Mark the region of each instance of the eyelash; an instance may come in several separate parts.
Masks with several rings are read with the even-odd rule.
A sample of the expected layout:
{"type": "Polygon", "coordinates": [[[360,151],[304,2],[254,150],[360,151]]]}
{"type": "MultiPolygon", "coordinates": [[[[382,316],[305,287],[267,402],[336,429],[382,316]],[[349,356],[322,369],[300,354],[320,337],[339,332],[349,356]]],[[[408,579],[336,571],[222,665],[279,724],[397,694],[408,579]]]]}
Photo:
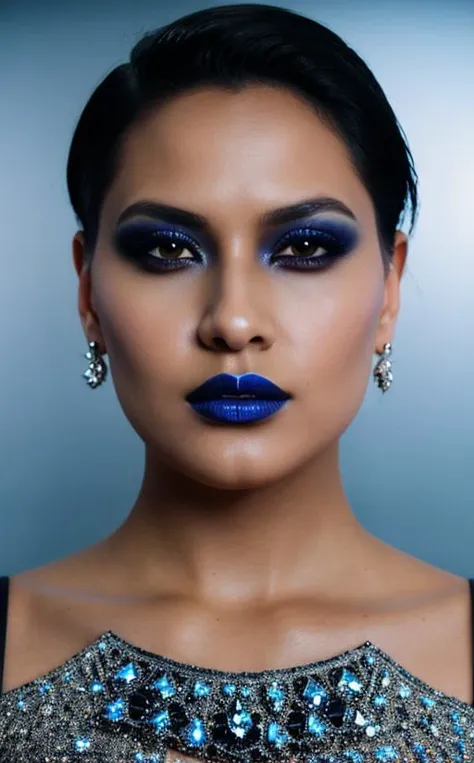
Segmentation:
{"type": "MultiPolygon", "coordinates": [[[[121,231],[117,237],[117,247],[124,256],[135,261],[142,268],[148,271],[157,272],[175,271],[200,265],[206,257],[193,239],[181,231],[172,229],[158,229],[150,231],[121,231]],[[173,243],[180,244],[192,254],[193,258],[173,259],[159,258],[149,253],[164,243],[173,243]],[[195,257],[200,258],[197,262],[195,257]]],[[[309,227],[291,230],[278,240],[271,253],[266,259],[275,267],[294,270],[320,270],[327,267],[338,258],[347,252],[348,247],[336,237],[322,230],[309,227]],[[290,246],[307,240],[312,246],[323,247],[326,252],[321,255],[278,255],[278,252],[290,246]],[[272,264],[271,259],[276,256],[277,258],[272,264]]]]}
{"type": "Polygon", "coordinates": [[[325,268],[333,262],[347,250],[343,243],[334,236],[322,230],[309,227],[294,229],[283,236],[277,243],[272,255],[277,254],[278,258],[275,264],[286,269],[295,269],[299,270],[308,269],[316,270],[325,268]],[[319,255],[278,255],[279,251],[297,243],[306,241],[317,248],[323,248],[326,253],[319,255]]]}

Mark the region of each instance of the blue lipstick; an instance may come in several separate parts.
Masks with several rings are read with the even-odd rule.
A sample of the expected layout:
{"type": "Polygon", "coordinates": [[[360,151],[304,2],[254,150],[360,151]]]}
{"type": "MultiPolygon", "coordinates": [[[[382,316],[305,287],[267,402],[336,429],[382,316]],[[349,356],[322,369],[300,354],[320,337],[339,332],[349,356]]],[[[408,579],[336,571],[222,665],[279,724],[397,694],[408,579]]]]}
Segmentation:
{"type": "Polygon", "coordinates": [[[224,423],[234,423],[239,424],[256,422],[272,416],[282,408],[291,395],[263,376],[251,373],[241,375],[219,374],[208,380],[189,394],[186,399],[197,413],[212,421],[224,423]]]}

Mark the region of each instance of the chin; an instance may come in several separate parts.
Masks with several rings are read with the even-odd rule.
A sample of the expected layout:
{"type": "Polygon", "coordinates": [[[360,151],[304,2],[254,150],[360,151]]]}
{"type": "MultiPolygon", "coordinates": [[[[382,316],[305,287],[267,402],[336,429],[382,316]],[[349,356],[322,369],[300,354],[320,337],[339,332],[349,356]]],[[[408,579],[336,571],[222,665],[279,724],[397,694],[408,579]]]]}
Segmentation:
{"type": "Polygon", "coordinates": [[[262,489],[269,486],[282,478],[281,472],[277,474],[268,469],[260,469],[241,470],[240,473],[225,471],[219,471],[210,468],[198,471],[188,472],[187,476],[194,481],[216,490],[229,491],[246,491],[262,489]]]}
{"type": "Polygon", "coordinates": [[[238,443],[234,442],[226,447],[216,448],[209,447],[192,449],[188,452],[174,453],[172,459],[168,456],[166,460],[171,468],[194,482],[219,490],[232,491],[256,490],[265,488],[280,481],[300,468],[301,462],[310,458],[310,454],[298,454],[294,452],[290,456],[284,442],[267,444],[260,447],[247,441],[238,443]]]}
{"type": "Polygon", "coordinates": [[[255,491],[267,488],[282,478],[281,474],[254,474],[226,475],[209,471],[189,472],[186,476],[193,481],[216,491],[231,492],[244,491],[255,491]]]}
{"type": "Polygon", "coordinates": [[[144,426],[143,418],[134,428],[146,445],[148,452],[155,464],[187,480],[216,490],[231,491],[245,491],[265,489],[295,475],[328,450],[337,439],[343,422],[340,410],[338,421],[325,421],[321,415],[315,415],[314,420],[319,422],[319,426],[309,426],[308,417],[292,419],[281,415],[255,426],[227,427],[203,425],[199,420],[191,421],[187,417],[176,415],[170,410],[167,418],[150,417],[144,426]]]}

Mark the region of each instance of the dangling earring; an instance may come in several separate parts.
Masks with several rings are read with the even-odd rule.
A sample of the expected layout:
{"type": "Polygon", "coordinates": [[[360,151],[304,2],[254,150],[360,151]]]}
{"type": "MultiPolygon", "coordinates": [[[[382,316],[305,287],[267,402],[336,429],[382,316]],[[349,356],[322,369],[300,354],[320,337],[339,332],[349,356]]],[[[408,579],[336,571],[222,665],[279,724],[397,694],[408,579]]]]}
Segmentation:
{"type": "Polygon", "coordinates": [[[88,343],[89,350],[84,357],[90,361],[87,368],[83,375],[88,385],[93,389],[101,385],[106,379],[108,368],[99,350],[99,346],[97,342],[93,341],[88,343]]]}
{"type": "Polygon", "coordinates": [[[386,343],[383,348],[383,350],[373,372],[373,375],[375,382],[383,394],[389,389],[393,381],[392,364],[389,359],[392,353],[392,347],[390,343],[386,343]]]}

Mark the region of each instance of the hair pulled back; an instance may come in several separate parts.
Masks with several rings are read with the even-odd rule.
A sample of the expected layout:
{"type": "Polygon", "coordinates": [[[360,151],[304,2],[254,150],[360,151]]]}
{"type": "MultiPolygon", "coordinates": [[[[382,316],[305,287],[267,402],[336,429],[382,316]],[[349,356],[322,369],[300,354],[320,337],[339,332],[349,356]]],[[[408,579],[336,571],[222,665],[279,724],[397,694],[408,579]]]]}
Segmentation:
{"type": "Polygon", "coordinates": [[[402,129],[382,89],[366,64],[338,35],[316,21],[283,8],[257,4],[240,4],[214,7],[189,14],[142,37],[132,50],[129,61],[113,69],[93,92],[80,117],[73,136],[67,164],[67,185],[72,206],[84,234],[87,254],[91,257],[95,247],[103,201],[114,178],[126,132],[150,111],[183,92],[207,86],[221,87],[234,93],[251,84],[266,84],[288,88],[305,99],[346,145],[354,168],[373,201],[382,255],[387,266],[392,254],[394,235],[409,209],[411,217],[409,232],[414,228],[418,206],[417,179],[412,156],[402,129]]]}

